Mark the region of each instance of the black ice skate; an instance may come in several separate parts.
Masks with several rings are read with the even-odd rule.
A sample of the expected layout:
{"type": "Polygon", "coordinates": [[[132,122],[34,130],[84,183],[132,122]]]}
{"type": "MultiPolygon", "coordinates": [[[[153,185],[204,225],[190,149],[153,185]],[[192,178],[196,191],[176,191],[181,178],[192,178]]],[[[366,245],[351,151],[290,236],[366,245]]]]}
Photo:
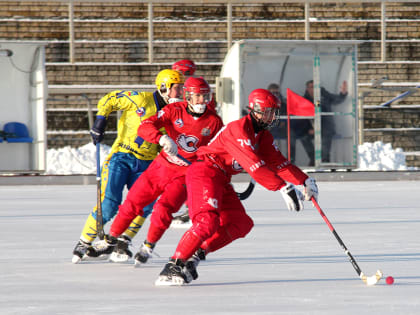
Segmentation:
{"type": "Polygon", "coordinates": [[[104,240],[101,240],[97,242],[91,247],[87,250],[86,255],[90,258],[107,259],[114,250],[117,244],[117,238],[114,237],[106,234],[104,240]]]}
{"type": "Polygon", "coordinates": [[[72,263],[78,264],[81,260],[82,261],[88,250],[91,246],[91,244],[83,241],[81,240],[79,240],[75,247],[73,251],[72,263]]]}
{"type": "Polygon", "coordinates": [[[171,259],[165,266],[155,283],[156,286],[180,286],[186,283],[188,283],[187,280],[188,277],[191,277],[191,275],[187,275],[188,271],[185,270],[185,264],[182,260],[178,259],[171,259]]]}
{"type": "Polygon", "coordinates": [[[133,255],[131,251],[130,252],[129,247],[131,244],[131,238],[125,235],[123,235],[117,239],[117,244],[110,256],[109,260],[113,262],[125,262],[129,260],[133,255]]]}
{"type": "Polygon", "coordinates": [[[153,250],[155,246],[155,244],[149,243],[146,239],[144,242],[137,253],[135,254],[134,261],[135,266],[146,263],[150,257],[152,257],[153,250]]]}
{"type": "Polygon", "coordinates": [[[188,283],[192,281],[192,280],[196,280],[198,277],[197,267],[199,263],[201,260],[205,260],[205,251],[202,249],[200,247],[186,263],[185,266],[185,270],[184,272],[187,276],[186,282],[188,283]]]}

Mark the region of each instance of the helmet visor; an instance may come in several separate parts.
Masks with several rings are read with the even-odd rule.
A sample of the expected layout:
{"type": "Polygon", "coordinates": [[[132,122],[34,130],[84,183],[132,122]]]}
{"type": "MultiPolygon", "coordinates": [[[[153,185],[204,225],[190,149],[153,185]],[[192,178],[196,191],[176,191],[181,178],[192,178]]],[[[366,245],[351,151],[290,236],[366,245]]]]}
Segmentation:
{"type": "Polygon", "coordinates": [[[211,93],[198,93],[187,91],[185,91],[185,98],[189,103],[196,104],[204,103],[206,104],[210,102],[211,98],[211,93]]]}
{"type": "Polygon", "coordinates": [[[280,111],[279,108],[268,107],[263,110],[264,111],[258,110],[251,110],[253,111],[256,118],[265,126],[271,126],[275,125],[278,120],[280,115],[280,111]]]}

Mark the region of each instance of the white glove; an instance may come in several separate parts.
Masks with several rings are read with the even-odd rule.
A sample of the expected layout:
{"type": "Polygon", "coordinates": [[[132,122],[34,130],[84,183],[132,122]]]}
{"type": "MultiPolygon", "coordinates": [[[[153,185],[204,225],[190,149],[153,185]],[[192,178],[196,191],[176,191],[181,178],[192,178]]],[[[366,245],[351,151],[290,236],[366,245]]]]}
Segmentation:
{"type": "Polygon", "coordinates": [[[176,156],[178,151],[177,145],[168,135],[164,135],[159,139],[159,143],[163,148],[163,149],[168,155],[172,156],[176,156]]]}
{"type": "Polygon", "coordinates": [[[312,196],[316,201],[318,198],[318,187],[317,187],[315,179],[309,177],[309,178],[306,179],[304,184],[305,188],[305,194],[304,192],[305,200],[310,200],[312,196]]]}
{"type": "Polygon", "coordinates": [[[280,189],[280,191],[286,203],[287,207],[290,211],[297,211],[303,210],[304,206],[302,201],[304,198],[303,194],[297,189],[296,189],[294,185],[293,185],[289,183],[287,185],[280,189]]]}

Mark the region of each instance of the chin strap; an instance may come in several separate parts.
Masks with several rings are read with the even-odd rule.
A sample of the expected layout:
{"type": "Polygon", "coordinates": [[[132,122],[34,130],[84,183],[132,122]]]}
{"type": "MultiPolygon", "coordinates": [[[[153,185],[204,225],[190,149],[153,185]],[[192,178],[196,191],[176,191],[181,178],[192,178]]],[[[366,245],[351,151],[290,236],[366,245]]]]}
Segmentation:
{"type": "Polygon", "coordinates": [[[266,128],[268,126],[265,126],[258,121],[253,114],[251,110],[250,115],[254,130],[255,133],[258,133],[266,128]]]}
{"type": "Polygon", "coordinates": [[[158,90],[157,90],[159,94],[166,104],[169,104],[169,101],[170,99],[168,95],[164,95],[161,91],[160,89],[158,90]]]}
{"type": "Polygon", "coordinates": [[[189,105],[187,105],[187,110],[188,114],[192,115],[194,117],[201,117],[205,112],[206,114],[207,107],[206,110],[202,113],[197,113],[191,110],[189,105]]]}

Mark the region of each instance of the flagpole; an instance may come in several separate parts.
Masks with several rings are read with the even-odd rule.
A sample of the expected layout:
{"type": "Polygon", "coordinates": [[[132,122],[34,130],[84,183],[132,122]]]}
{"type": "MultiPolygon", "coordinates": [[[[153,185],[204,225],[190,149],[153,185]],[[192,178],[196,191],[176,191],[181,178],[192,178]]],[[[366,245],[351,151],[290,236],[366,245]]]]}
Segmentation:
{"type": "Polygon", "coordinates": [[[290,121],[289,108],[289,104],[287,101],[287,135],[288,151],[288,160],[291,161],[291,157],[290,144],[290,121]]]}
{"type": "Polygon", "coordinates": [[[290,123],[289,106],[289,97],[290,91],[288,87],[287,90],[287,99],[286,103],[287,115],[287,140],[288,154],[288,158],[289,162],[291,160],[290,143],[290,123]]]}
{"type": "Polygon", "coordinates": [[[297,116],[308,116],[315,117],[315,111],[314,104],[305,98],[295,93],[287,87],[287,109],[288,125],[287,129],[288,135],[288,158],[290,162],[291,153],[290,150],[291,145],[290,128],[290,114],[297,116]]]}

